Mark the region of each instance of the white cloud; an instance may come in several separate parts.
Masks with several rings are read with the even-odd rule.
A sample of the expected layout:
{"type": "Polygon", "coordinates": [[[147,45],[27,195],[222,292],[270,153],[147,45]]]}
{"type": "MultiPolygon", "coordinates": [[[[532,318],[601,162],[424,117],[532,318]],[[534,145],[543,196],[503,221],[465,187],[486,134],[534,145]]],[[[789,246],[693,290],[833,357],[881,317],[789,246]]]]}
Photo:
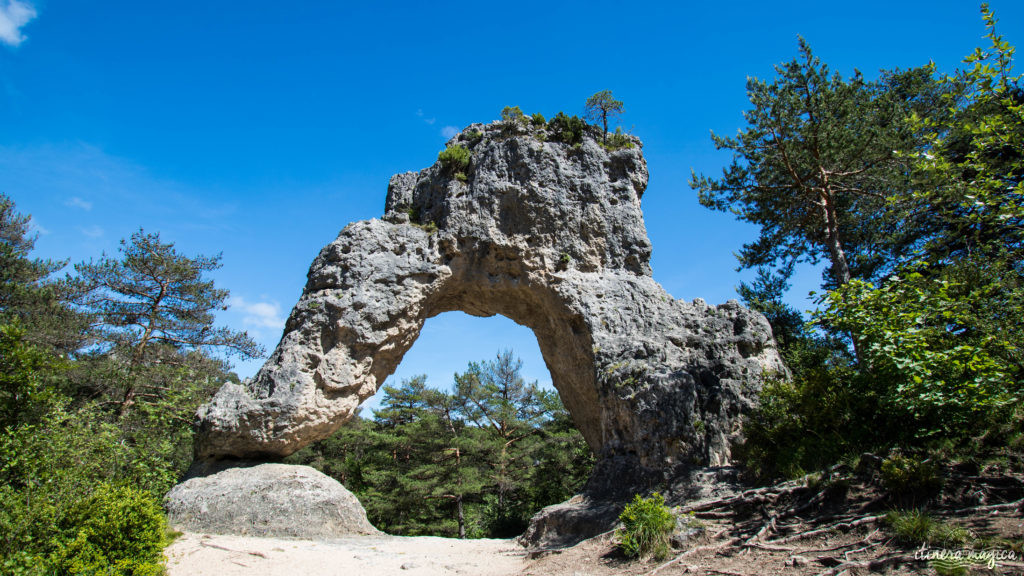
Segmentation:
{"type": "Polygon", "coordinates": [[[27,38],[22,33],[21,28],[38,15],[32,4],[18,0],[0,0],[0,42],[13,46],[17,46],[27,38]]]}
{"type": "Polygon", "coordinates": [[[235,296],[230,299],[229,305],[239,309],[244,313],[243,322],[246,326],[251,326],[257,328],[261,328],[284,329],[285,320],[281,315],[281,307],[279,303],[275,301],[271,302],[262,301],[258,302],[248,302],[243,297],[235,296]]]}
{"type": "Polygon", "coordinates": [[[417,117],[421,118],[427,125],[432,125],[436,122],[436,118],[433,117],[429,118],[424,118],[424,114],[422,109],[418,109],[416,113],[417,117]]]}
{"type": "Polygon", "coordinates": [[[91,202],[84,200],[78,197],[72,197],[63,204],[70,207],[80,208],[87,211],[91,210],[93,206],[91,202]]]}
{"type": "Polygon", "coordinates": [[[97,225],[93,225],[88,227],[79,227],[79,231],[84,235],[91,238],[98,238],[104,235],[104,229],[97,225]]]}
{"type": "Polygon", "coordinates": [[[441,134],[445,139],[449,139],[453,137],[459,133],[459,129],[454,126],[444,126],[441,130],[441,134]]]}

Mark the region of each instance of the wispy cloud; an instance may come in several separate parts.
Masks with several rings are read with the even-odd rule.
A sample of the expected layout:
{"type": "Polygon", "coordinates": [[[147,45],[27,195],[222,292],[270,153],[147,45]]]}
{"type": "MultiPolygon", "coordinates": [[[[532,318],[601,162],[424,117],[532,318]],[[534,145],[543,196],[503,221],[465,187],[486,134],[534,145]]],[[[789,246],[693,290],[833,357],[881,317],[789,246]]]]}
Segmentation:
{"type": "Polygon", "coordinates": [[[416,113],[417,117],[419,117],[424,122],[429,125],[433,125],[436,121],[436,117],[431,117],[429,118],[425,117],[424,113],[422,109],[418,109],[416,113]]]}
{"type": "Polygon", "coordinates": [[[78,197],[73,197],[69,199],[63,204],[70,207],[79,208],[87,211],[92,210],[93,203],[82,199],[78,197]]]}
{"type": "Polygon", "coordinates": [[[86,227],[79,227],[79,231],[84,235],[90,238],[98,238],[104,236],[104,229],[97,225],[93,225],[86,227]]]}
{"type": "Polygon", "coordinates": [[[282,311],[279,303],[275,301],[269,301],[250,302],[239,296],[234,296],[229,300],[229,305],[242,311],[244,315],[243,319],[243,323],[248,326],[255,328],[270,328],[279,330],[284,328],[285,321],[281,314],[282,311]]]}
{"type": "MultiPolygon", "coordinates": [[[[132,226],[123,226],[125,222],[144,223],[167,230],[169,223],[182,229],[232,229],[238,221],[231,218],[238,210],[237,203],[218,200],[217,194],[169,179],[154,176],[147,168],[128,159],[108,154],[98,147],[78,142],[25,147],[0,145],[0,172],[4,177],[4,190],[13,196],[31,196],[44,199],[50,204],[98,213],[96,222],[118,236],[130,234],[132,226]],[[116,223],[112,222],[112,206],[120,216],[116,223]]],[[[46,222],[55,233],[81,226],[82,222],[61,226],[54,215],[46,222]]],[[[70,217],[74,214],[65,210],[63,216],[70,217]]]]}
{"type": "Polygon", "coordinates": [[[449,139],[453,137],[459,133],[459,129],[454,126],[444,126],[441,130],[441,134],[445,139],[449,139]]]}
{"type": "Polygon", "coordinates": [[[0,42],[12,46],[19,46],[26,38],[20,29],[37,16],[35,8],[29,3],[18,0],[0,0],[0,42]]]}

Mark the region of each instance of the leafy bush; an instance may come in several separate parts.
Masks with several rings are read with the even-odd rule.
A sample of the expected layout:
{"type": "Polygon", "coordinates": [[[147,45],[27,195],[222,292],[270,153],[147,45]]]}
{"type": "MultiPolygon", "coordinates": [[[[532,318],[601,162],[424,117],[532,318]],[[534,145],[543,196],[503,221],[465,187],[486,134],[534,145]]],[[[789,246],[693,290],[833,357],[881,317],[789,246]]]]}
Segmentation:
{"type": "Polygon", "coordinates": [[[644,499],[639,494],[635,496],[633,502],[627,505],[618,518],[623,526],[617,533],[620,548],[628,557],[645,557],[651,555],[659,559],[666,557],[669,552],[669,538],[676,526],[676,519],[660,494],[654,493],[650,498],[644,499]]]}
{"type": "Polygon", "coordinates": [[[769,378],[761,391],[759,404],[744,420],[745,442],[735,448],[734,453],[754,479],[797,478],[811,471],[828,467],[844,457],[872,449],[878,428],[874,424],[887,416],[877,411],[873,396],[855,393],[853,383],[857,376],[848,359],[835,353],[826,343],[815,340],[802,340],[790,346],[785,359],[793,374],[791,380],[779,375],[769,378]]]}
{"type": "Polygon", "coordinates": [[[938,436],[951,437],[977,431],[976,427],[1020,400],[1022,394],[1019,349],[1007,331],[992,332],[984,328],[990,317],[1019,317],[1024,311],[1024,304],[1011,298],[1002,305],[995,305],[996,297],[1006,293],[998,286],[964,282],[948,269],[943,273],[920,266],[909,266],[877,287],[857,279],[825,296],[826,309],[815,314],[815,321],[830,328],[853,334],[882,401],[912,417],[908,432],[918,437],[938,436]]]}
{"type": "Polygon", "coordinates": [[[64,537],[50,560],[57,574],[105,574],[113,576],[146,576],[163,574],[162,550],[166,542],[166,523],[160,503],[148,492],[129,487],[119,487],[102,483],[91,496],[71,507],[59,524],[64,537]]]}
{"type": "Polygon", "coordinates": [[[508,124],[517,124],[524,120],[524,114],[518,106],[514,106],[510,107],[506,107],[501,111],[501,121],[508,124]]]}
{"type": "Polygon", "coordinates": [[[607,150],[629,149],[634,147],[634,144],[631,138],[626,134],[622,132],[621,127],[617,127],[615,132],[607,135],[605,143],[603,145],[607,150]]]}
{"type": "Polygon", "coordinates": [[[901,496],[927,495],[939,490],[942,485],[942,481],[938,474],[937,466],[931,461],[918,461],[914,459],[898,455],[895,455],[881,463],[881,477],[884,488],[894,495],[901,496]]]}
{"type": "Polygon", "coordinates": [[[531,124],[536,127],[542,127],[546,125],[546,120],[541,113],[535,113],[531,115],[531,124]]]}
{"type": "Polygon", "coordinates": [[[464,172],[470,165],[471,151],[460,145],[450,146],[440,152],[437,159],[441,162],[443,168],[454,175],[464,172]]]}
{"type": "Polygon", "coordinates": [[[568,116],[562,112],[560,112],[548,122],[548,128],[552,133],[553,140],[573,145],[581,143],[584,134],[587,128],[586,122],[582,119],[576,116],[568,116]]]}

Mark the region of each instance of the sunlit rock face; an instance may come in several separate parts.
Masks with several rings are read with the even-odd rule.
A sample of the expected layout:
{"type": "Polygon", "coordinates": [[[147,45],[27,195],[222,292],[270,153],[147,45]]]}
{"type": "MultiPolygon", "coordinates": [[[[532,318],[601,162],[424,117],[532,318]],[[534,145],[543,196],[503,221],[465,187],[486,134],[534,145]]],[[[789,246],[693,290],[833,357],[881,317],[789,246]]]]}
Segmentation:
{"type": "Polygon", "coordinates": [[[479,316],[501,314],[533,330],[557,391],[600,462],[588,487],[593,492],[613,492],[671,474],[680,467],[711,466],[727,463],[744,412],[751,406],[766,372],[783,370],[766,319],[733,301],[716,306],[673,299],[651,276],[651,249],[640,204],[649,178],[639,139],[613,151],[602,146],[600,133],[587,133],[578,144],[561,143],[545,128],[497,123],[469,126],[448,143],[470,151],[468,166],[445,166],[441,161],[419,172],[395,175],[390,182],[383,218],[351,223],[322,251],[311,266],[303,295],[292,311],[279,346],[248,386],[225,385],[199,413],[197,459],[277,459],[331,434],[392,374],[429,317],[456,310],[479,316]]]}

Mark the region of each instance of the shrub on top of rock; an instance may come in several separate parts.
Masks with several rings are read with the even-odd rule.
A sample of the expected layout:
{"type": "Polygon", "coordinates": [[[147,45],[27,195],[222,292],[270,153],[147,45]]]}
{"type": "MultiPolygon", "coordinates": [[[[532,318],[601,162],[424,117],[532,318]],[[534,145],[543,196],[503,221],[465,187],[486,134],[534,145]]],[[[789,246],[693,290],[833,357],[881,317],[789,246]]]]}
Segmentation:
{"type": "Polygon", "coordinates": [[[567,116],[564,112],[560,112],[548,122],[548,129],[551,131],[553,140],[571,145],[580,144],[587,127],[586,121],[576,116],[567,116]]]}
{"type": "Polygon", "coordinates": [[[501,118],[502,122],[511,124],[521,122],[524,118],[524,114],[519,106],[506,106],[501,113],[501,118]]]}
{"type": "Polygon", "coordinates": [[[469,150],[460,145],[454,145],[446,148],[439,153],[438,158],[445,170],[452,174],[462,182],[465,178],[465,172],[469,166],[471,154],[469,150]],[[462,178],[458,178],[461,173],[462,178]]]}

